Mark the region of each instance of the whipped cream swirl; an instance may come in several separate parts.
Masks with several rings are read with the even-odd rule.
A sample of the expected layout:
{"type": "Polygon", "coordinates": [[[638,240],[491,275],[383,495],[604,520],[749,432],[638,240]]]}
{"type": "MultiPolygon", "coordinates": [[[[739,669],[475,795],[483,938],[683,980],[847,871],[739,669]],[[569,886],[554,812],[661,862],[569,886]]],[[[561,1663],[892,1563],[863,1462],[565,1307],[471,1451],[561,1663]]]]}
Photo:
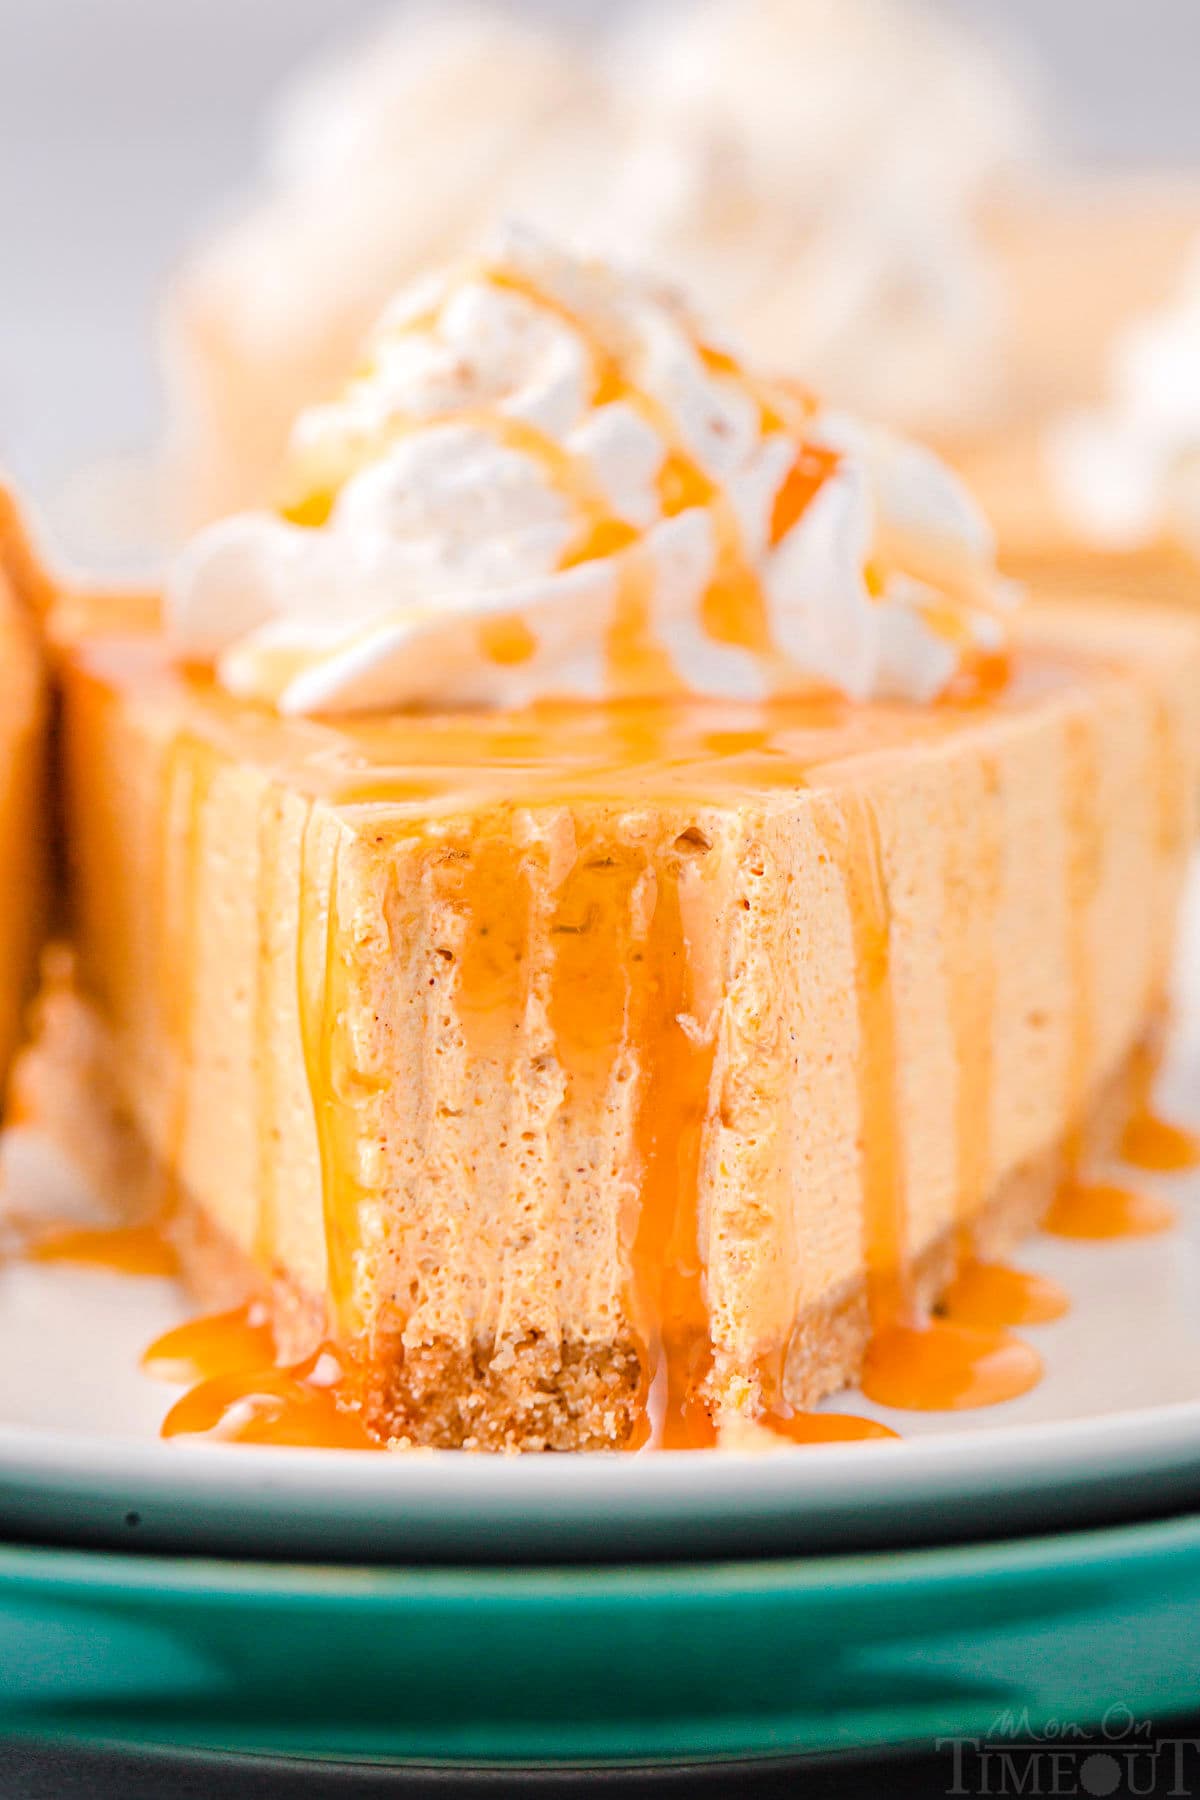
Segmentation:
{"type": "Polygon", "coordinates": [[[227,689],[292,714],[353,712],[424,704],[518,706],[541,699],[691,692],[746,699],[820,682],[854,697],[934,698],[968,658],[1004,648],[1009,597],[995,572],[991,533],[967,493],[928,451],[819,405],[795,384],[760,380],[711,337],[676,295],[628,273],[561,254],[536,237],[509,229],[480,261],[412,289],[391,305],[369,343],[358,374],[338,400],[303,412],[293,432],[281,510],[239,514],[202,531],[177,559],[167,586],[168,627],[181,657],[210,659],[227,689]]]}
{"type": "Polygon", "coordinates": [[[1200,556],[1200,242],[1178,292],[1168,307],[1137,320],[1118,337],[1112,349],[1109,399],[1104,407],[1058,419],[1046,435],[1045,452],[1053,494],[1066,521],[1084,538],[1103,550],[1130,551],[1173,539],[1200,556]]]}

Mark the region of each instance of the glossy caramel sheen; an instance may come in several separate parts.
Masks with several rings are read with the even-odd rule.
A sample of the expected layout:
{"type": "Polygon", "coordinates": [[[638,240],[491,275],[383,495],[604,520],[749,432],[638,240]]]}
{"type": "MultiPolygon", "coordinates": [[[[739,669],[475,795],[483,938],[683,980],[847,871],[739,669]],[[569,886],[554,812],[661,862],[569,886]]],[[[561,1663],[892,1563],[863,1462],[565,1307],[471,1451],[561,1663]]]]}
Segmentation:
{"type": "Polygon", "coordinates": [[[204,1315],[164,1332],[146,1348],[141,1360],[144,1371],[158,1379],[189,1385],[228,1376],[271,1368],[276,1361],[274,1334],[265,1307],[255,1302],[218,1314],[204,1315]]]}
{"type": "Polygon", "coordinates": [[[963,1261],[938,1307],[939,1314],[954,1324],[986,1329],[1049,1323],[1067,1314],[1071,1302],[1064,1288],[1048,1278],[1005,1265],[969,1257],[963,1261]]]}
{"type": "Polygon", "coordinates": [[[1154,1195],[1106,1182],[1090,1182],[1070,1178],[1061,1187],[1042,1225],[1046,1231],[1059,1237],[1084,1240],[1106,1240],[1154,1235],[1170,1229],[1176,1222],[1176,1211],[1168,1202],[1154,1195]]]}
{"type": "Polygon", "coordinates": [[[192,1388],[169,1410],[162,1427],[163,1437],[200,1436],[227,1442],[307,1448],[376,1449],[354,1411],[355,1391],[353,1376],[338,1353],[324,1345],[311,1358],[292,1368],[261,1368],[214,1376],[192,1388]]]}
{"type": "Polygon", "coordinates": [[[1161,1047],[1155,1044],[1146,1046],[1136,1060],[1133,1083],[1133,1103],[1119,1141],[1119,1152],[1123,1160],[1134,1167],[1148,1172],[1181,1173],[1200,1167],[1200,1136],[1163,1117],[1155,1108],[1153,1090],[1161,1058],[1161,1047]]]}
{"type": "Polygon", "coordinates": [[[864,1417],[833,1412],[801,1412],[787,1415],[771,1415],[765,1422],[770,1433],[785,1443],[807,1446],[824,1444],[887,1440],[898,1441],[900,1435],[879,1422],[864,1417]]]}
{"type": "Polygon", "coordinates": [[[1041,1379],[1042,1364],[1036,1350],[1002,1330],[961,1326],[942,1321],[922,1321],[914,1325],[895,1323],[882,1325],[869,1342],[861,1382],[863,1392],[877,1403],[904,1410],[957,1410],[991,1406],[1025,1393],[1041,1379]]]}

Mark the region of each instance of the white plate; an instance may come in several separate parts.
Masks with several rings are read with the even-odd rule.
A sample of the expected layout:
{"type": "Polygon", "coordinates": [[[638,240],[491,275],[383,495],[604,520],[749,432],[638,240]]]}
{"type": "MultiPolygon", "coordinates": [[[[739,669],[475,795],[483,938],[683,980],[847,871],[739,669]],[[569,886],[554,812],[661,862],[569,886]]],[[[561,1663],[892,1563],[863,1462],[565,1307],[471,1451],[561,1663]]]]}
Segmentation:
{"type": "MultiPolygon", "coordinates": [[[[780,1450],[766,1455],[685,1455],[496,1458],[435,1452],[387,1457],[158,1440],[158,1423],[176,1393],[138,1372],[138,1353],[153,1336],[187,1314],[174,1284],[89,1270],[13,1263],[0,1274],[0,1532],[30,1537],[239,1554],[415,1560],[432,1557],[490,1560],[746,1554],[914,1542],[1057,1527],[1200,1505],[1200,1176],[1151,1182],[1178,1201],[1181,1225],[1160,1238],[1093,1244],[1034,1238],[1019,1261],[1064,1282],[1075,1302],[1067,1319],[1025,1332],[1044,1354],[1047,1376],[1033,1393],[999,1408],[953,1415],[889,1414],[852,1394],[831,1404],[883,1418],[903,1432],[905,1441],[780,1450]]],[[[1200,1126],[1200,869],[1185,920],[1179,989],[1179,1027],[1159,1093],[1165,1111],[1200,1126]]],[[[66,1179],[40,1146],[13,1135],[7,1160],[11,1197],[37,1196],[66,1179]]]]}

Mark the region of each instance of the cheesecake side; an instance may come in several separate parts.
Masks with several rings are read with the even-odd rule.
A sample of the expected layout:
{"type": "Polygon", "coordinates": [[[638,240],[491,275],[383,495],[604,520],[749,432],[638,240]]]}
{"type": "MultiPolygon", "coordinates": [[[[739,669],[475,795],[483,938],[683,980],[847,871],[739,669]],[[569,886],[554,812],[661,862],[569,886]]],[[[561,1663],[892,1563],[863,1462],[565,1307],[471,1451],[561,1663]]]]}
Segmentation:
{"type": "Polygon", "coordinates": [[[5,573],[3,536],[0,528],[0,865],[4,872],[0,901],[0,1097],[4,1095],[11,1063],[21,1037],[25,1010],[35,977],[36,953],[46,926],[46,867],[49,838],[46,766],[47,699],[34,622],[5,573]]]}
{"type": "Polygon", "coordinates": [[[85,642],[66,654],[64,711],[80,980],[121,1101],[153,1165],[169,1177],[196,1280],[212,1303],[269,1292],[285,1355],[298,1358],[327,1336],[355,1353],[372,1429],[389,1440],[502,1448],[583,1448],[634,1443],[645,1429],[647,1345],[673,1336],[713,1411],[752,1414],[765,1402],[806,1405],[855,1377],[880,1296],[901,1270],[929,1296],[947,1278],[961,1236],[980,1226],[993,1244],[1030,1225],[1048,1197],[1063,1142],[1100,1104],[1161,1000],[1192,824],[1200,638],[1184,621],[1117,611],[1086,620],[1047,613],[1022,629],[1031,675],[1011,700],[982,708],[837,708],[765,733],[746,718],[691,733],[682,756],[517,742],[494,720],[457,737],[444,720],[366,729],[299,727],[178,680],[155,653],[85,642]]]}

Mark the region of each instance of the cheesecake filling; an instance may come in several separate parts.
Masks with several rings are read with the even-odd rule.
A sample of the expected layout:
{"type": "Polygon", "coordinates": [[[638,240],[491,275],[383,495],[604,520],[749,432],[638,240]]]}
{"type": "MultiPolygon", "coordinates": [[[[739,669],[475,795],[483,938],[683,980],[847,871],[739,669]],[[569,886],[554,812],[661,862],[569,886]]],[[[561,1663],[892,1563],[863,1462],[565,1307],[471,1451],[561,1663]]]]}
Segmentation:
{"type": "Polygon", "coordinates": [[[963,670],[1003,656],[1012,595],[996,573],[990,528],[952,475],[927,450],[820,404],[794,382],[760,377],[712,335],[676,294],[631,273],[567,256],[533,235],[510,228],[475,262],[411,289],[388,308],[342,396],[301,413],[293,432],[279,509],[237,515],[200,532],[175,563],[167,587],[167,621],[180,658],[210,662],[230,692],[292,714],[346,713],[422,705],[516,707],[546,700],[704,695],[753,700],[823,685],[851,697],[932,701],[963,670]]]}

